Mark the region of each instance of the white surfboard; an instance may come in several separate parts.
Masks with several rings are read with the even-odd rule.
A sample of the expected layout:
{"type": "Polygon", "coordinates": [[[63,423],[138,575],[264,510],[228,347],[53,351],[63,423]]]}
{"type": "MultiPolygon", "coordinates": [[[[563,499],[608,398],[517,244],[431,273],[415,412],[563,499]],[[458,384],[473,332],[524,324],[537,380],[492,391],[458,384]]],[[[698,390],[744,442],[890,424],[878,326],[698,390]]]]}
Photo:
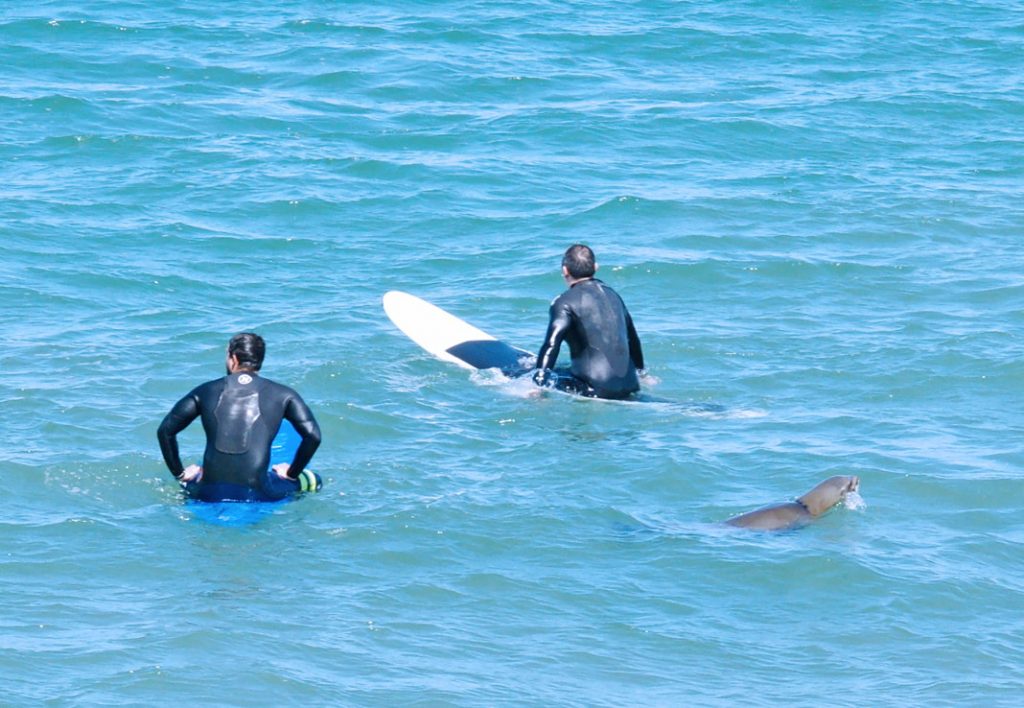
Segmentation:
{"type": "Polygon", "coordinates": [[[512,346],[479,329],[444,310],[416,296],[400,291],[389,291],[383,297],[383,308],[396,327],[422,348],[442,360],[456,364],[464,368],[477,370],[495,368],[510,376],[522,375],[532,369],[534,356],[531,352],[512,346]]]}

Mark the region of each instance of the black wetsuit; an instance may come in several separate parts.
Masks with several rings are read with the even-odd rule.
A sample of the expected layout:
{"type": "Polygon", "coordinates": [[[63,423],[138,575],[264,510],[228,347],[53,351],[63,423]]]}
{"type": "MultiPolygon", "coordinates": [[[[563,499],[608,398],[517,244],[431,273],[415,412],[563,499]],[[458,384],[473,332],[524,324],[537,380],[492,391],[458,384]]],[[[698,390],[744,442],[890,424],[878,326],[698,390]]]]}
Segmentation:
{"type": "Polygon", "coordinates": [[[199,385],[174,405],[158,428],[158,438],[165,463],[176,478],[185,470],[180,460],[176,435],[200,415],[207,440],[203,461],[203,477],[199,483],[189,484],[187,489],[191,496],[208,501],[233,500],[269,500],[280,499],[298,490],[298,481],[284,480],[268,469],[271,445],[283,419],[287,419],[301,436],[302,440],[291,463],[289,474],[293,480],[308,464],[321,441],[320,429],[311,411],[295,391],[251,372],[239,372],[199,385]]]}
{"type": "Polygon", "coordinates": [[[537,369],[554,370],[562,341],[568,341],[571,357],[570,376],[559,376],[556,369],[555,386],[586,395],[604,398],[623,398],[639,390],[638,369],[644,369],[642,349],[630,315],[618,294],[600,280],[590,278],[576,283],[551,303],[548,329],[537,359],[537,369]]]}

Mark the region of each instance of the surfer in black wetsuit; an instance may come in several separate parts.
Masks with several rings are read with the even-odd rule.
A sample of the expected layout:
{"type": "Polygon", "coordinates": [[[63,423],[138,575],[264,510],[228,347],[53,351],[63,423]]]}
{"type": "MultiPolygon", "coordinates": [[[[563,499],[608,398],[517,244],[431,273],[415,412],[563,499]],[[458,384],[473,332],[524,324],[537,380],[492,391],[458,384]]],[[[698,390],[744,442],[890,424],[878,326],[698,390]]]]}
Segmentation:
{"type": "Polygon", "coordinates": [[[175,477],[184,484],[190,496],[209,501],[233,500],[248,501],[280,499],[294,492],[315,487],[313,473],[303,471],[321,442],[320,429],[312,413],[300,396],[292,389],[259,376],[265,353],[265,342],[258,334],[242,333],[230,339],[226,360],[227,376],[200,385],[176,403],[160,425],[157,435],[165,463],[175,477]],[[197,417],[201,417],[207,441],[202,466],[193,464],[186,467],[181,464],[176,436],[197,417]],[[302,439],[291,463],[279,463],[269,470],[270,447],[283,419],[289,420],[302,439]]]}
{"type": "Polygon", "coordinates": [[[577,244],[567,249],[562,261],[562,274],[570,288],[551,303],[549,324],[545,338],[538,355],[534,379],[540,386],[552,386],[587,396],[616,399],[624,398],[639,390],[638,370],[643,370],[644,364],[641,345],[630,315],[619,295],[603,282],[594,278],[597,268],[593,252],[588,246],[577,244]],[[572,365],[568,371],[554,369],[562,341],[568,341],[572,365]]]}

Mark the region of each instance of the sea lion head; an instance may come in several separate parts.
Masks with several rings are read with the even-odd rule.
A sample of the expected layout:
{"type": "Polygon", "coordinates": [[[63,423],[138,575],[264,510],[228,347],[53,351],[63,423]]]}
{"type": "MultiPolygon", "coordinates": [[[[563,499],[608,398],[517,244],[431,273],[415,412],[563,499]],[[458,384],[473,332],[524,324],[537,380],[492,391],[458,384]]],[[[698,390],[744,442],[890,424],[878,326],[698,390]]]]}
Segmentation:
{"type": "Polygon", "coordinates": [[[825,480],[809,492],[799,499],[811,515],[817,517],[844,499],[847,494],[858,491],[860,481],[858,476],[834,476],[825,480]]]}

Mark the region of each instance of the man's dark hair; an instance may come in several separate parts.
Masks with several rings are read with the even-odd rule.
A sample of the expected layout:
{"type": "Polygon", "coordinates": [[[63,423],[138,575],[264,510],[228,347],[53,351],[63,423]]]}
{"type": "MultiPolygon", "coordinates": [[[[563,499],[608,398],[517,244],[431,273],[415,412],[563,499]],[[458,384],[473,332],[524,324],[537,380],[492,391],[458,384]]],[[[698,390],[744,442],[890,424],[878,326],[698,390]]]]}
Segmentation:
{"type": "Polygon", "coordinates": [[[245,331],[232,337],[228,345],[228,354],[236,357],[241,367],[257,371],[261,368],[265,354],[265,341],[260,335],[245,331]]]}
{"type": "Polygon", "coordinates": [[[588,246],[581,244],[574,244],[567,249],[562,260],[562,264],[573,278],[578,279],[592,277],[596,271],[596,266],[594,253],[588,246]]]}

